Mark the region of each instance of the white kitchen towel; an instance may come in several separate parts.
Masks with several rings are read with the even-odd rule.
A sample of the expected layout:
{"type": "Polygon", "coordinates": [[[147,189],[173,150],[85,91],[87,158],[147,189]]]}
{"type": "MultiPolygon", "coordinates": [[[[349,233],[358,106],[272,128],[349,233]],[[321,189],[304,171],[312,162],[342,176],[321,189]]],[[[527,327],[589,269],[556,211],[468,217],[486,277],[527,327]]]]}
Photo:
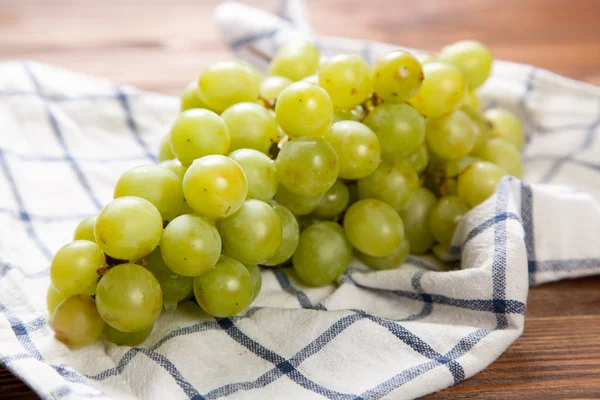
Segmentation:
{"type": "MultiPolygon", "coordinates": [[[[133,349],[99,342],[73,351],[54,339],[48,324],[45,303],[49,262],[53,252],[71,239],[74,228],[82,218],[94,214],[112,198],[112,187],[123,170],[155,161],[156,147],[178,111],[178,100],[35,63],[17,61],[0,63],[0,327],[0,362],[31,386],[42,398],[235,399],[394,399],[415,398],[458,383],[487,367],[522,333],[528,285],[594,274],[600,272],[600,161],[600,90],[530,66],[496,61],[492,76],[481,92],[486,102],[513,109],[524,119],[527,129],[524,181],[505,177],[494,196],[470,212],[458,228],[449,255],[455,263],[443,264],[430,257],[412,257],[398,270],[373,272],[354,260],[338,285],[317,289],[304,287],[288,269],[263,269],[263,290],[252,307],[234,318],[212,319],[191,302],[180,305],[175,312],[162,314],[148,340],[133,349]]],[[[286,38],[301,35],[316,41],[324,55],[356,51],[371,61],[396,45],[314,36],[299,1],[284,2],[280,17],[232,3],[225,3],[216,11],[217,21],[236,54],[264,67],[262,55],[271,54],[286,38]]]]}

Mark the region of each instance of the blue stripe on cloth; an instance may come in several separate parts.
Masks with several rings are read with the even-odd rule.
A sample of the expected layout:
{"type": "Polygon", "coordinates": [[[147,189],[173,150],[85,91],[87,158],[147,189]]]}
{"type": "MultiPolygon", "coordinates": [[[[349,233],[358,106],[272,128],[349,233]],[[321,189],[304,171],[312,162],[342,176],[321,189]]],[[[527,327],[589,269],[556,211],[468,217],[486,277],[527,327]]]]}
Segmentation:
{"type": "Polygon", "coordinates": [[[156,156],[149,150],[148,146],[143,139],[139,131],[137,124],[135,120],[129,103],[128,96],[121,88],[117,88],[117,92],[116,97],[121,105],[125,114],[125,118],[130,131],[131,131],[136,141],[140,146],[145,153],[146,157],[155,163],[157,160],[156,156]]]}
{"type": "Polygon", "coordinates": [[[272,269],[272,272],[275,276],[282,289],[286,292],[296,296],[299,303],[302,308],[307,309],[326,310],[325,307],[320,304],[314,306],[308,297],[304,292],[293,287],[289,280],[288,276],[282,268],[272,269]]]}
{"type": "Polygon", "coordinates": [[[421,280],[425,272],[426,271],[422,270],[416,272],[413,276],[411,280],[411,284],[414,290],[420,295],[423,302],[423,309],[417,314],[412,315],[404,319],[406,321],[413,321],[421,319],[426,317],[430,315],[433,310],[433,305],[431,295],[427,294],[423,289],[421,284],[421,280]]]}
{"type": "Polygon", "coordinates": [[[477,236],[486,230],[498,223],[508,220],[514,220],[519,221],[521,220],[519,216],[511,212],[505,212],[495,215],[482,223],[470,231],[461,246],[451,246],[448,250],[448,254],[459,255],[469,242],[477,236]]]}
{"type": "Polygon", "coordinates": [[[32,273],[22,268],[10,263],[4,263],[0,262],[0,278],[4,277],[10,270],[17,270],[20,274],[29,279],[38,279],[47,277],[49,274],[49,269],[45,269],[32,273]]]}
{"type": "MultiPolygon", "coordinates": [[[[506,270],[507,254],[506,221],[502,221],[494,225],[494,247],[492,263],[492,278],[493,286],[492,290],[493,308],[496,315],[497,323],[497,329],[505,329],[508,325],[506,313],[506,270]]],[[[510,179],[502,179],[497,192],[496,203],[496,214],[500,214],[505,211],[508,205],[509,191],[508,183],[510,179]]]]}
{"type": "Polygon", "coordinates": [[[600,266],[600,259],[596,258],[591,258],[587,259],[581,259],[559,260],[547,260],[533,261],[536,273],[541,272],[563,272],[597,268],[600,266]]]}
{"type": "Polygon", "coordinates": [[[533,215],[533,195],[531,187],[527,184],[521,181],[520,185],[521,199],[521,214],[524,232],[528,263],[529,283],[531,287],[535,282],[536,265],[535,260],[536,256],[535,249],[534,224],[533,215]]]}

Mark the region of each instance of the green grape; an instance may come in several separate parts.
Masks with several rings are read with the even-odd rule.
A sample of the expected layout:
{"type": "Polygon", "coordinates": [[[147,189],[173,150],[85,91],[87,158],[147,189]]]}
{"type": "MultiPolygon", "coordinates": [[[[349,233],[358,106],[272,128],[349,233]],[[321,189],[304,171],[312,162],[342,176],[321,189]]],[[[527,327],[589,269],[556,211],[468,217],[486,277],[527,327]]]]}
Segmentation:
{"type": "Polygon", "coordinates": [[[129,196],[115,199],[108,203],[102,210],[97,218],[94,230],[96,241],[101,250],[106,254],[116,259],[132,261],[138,260],[151,252],[158,244],[162,235],[163,221],[160,213],[154,205],[145,199],[129,196]]]}
{"type": "Polygon", "coordinates": [[[136,264],[120,264],[108,270],[98,283],[96,294],[96,306],[103,320],[114,328],[124,332],[135,332],[150,327],[158,317],[163,307],[163,297],[159,282],[149,270],[136,264]]]}
{"type": "Polygon", "coordinates": [[[78,347],[90,344],[98,339],[102,333],[104,322],[96,309],[95,301],[90,297],[80,294],[66,299],[59,304],[52,314],[50,325],[54,332],[56,339],[71,347],[78,347]]]}
{"type": "Polygon", "coordinates": [[[343,223],[344,229],[349,240],[353,247],[362,252],[375,257],[384,257],[389,255],[395,251],[400,245],[404,237],[404,232],[403,223],[398,213],[389,205],[381,201],[373,199],[365,199],[357,202],[350,207],[346,212],[343,223]]]}
{"type": "Polygon", "coordinates": [[[230,137],[229,151],[231,151],[243,148],[255,149],[263,153],[268,154],[271,146],[279,141],[280,135],[275,118],[268,110],[258,104],[245,102],[236,104],[224,111],[221,116],[227,127],[230,137]]]}
{"type": "Polygon", "coordinates": [[[439,60],[455,66],[463,75],[468,85],[471,90],[478,88],[486,81],[490,74],[493,60],[490,52],[484,45],[476,41],[468,40],[463,40],[447,46],[442,49],[438,56],[439,60]]]}
{"type": "Polygon", "coordinates": [[[50,317],[58,305],[64,300],[69,297],[64,295],[63,295],[58,291],[51,285],[48,288],[46,296],[46,304],[50,317]]]}
{"type": "Polygon", "coordinates": [[[428,224],[430,231],[438,242],[445,246],[449,246],[451,244],[454,233],[458,225],[465,215],[469,210],[468,205],[460,198],[456,196],[448,196],[440,199],[430,211],[429,216],[428,224]]]}
{"type": "Polygon", "coordinates": [[[283,76],[293,81],[297,81],[316,73],[319,66],[319,53],[315,46],[309,43],[301,41],[291,41],[279,48],[272,60],[269,66],[268,71],[269,75],[283,76]]]}
{"type": "Polygon", "coordinates": [[[224,218],[234,213],[241,207],[248,193],[248,180],[241,166],[230,158],[219,155],[210,155],[194,161],[185,174],[183,181],[183,192],[188,205],[197,213],[211,219],[224,218]]]}
{"type": "Polygon", "coordinates": [[[501,178],[507,175],[506,171],[495,164],[485,161],[479,161],[474,163],[461,173],[458,179],[458,185],[457,189],[459,197],[465,201],[470,207],[474,207],[486,200],[494,193],[501,178]]]}
{"type": "Polygon", "coordinates": [[[278,185],[273,161],[266,155],[254,149],[237,149],[227,156],[237,162],[244,171],[248,182],[248,189],[247,198],[265,201],[271,200],[277,191],[278,185]]]}
{"type": "Polygon", "coordinates": [[[433,54],[427,53],[424,53],[417,55],[417,58],[421,64],[422,65],[428,64],[429,63],[436,62],[438,61],[435,55],[433,54]]]}
{"type": "Polygon", "coordinates": [[[265,78],[264,74],[257,70],[253,65],[248,62],[239,59],[234,61],[244,66],[250,70],[253,82],[256,86],[260,88],[260,86],[265,78]]]}
{"type": "Polygon", "coordinates": [[[338,156],[340,167],[339,177],[346,179],[358,179],[370,174],[376,169],[379,164],[381,155],[381,149],[379,140],[372,130],[362,123],[353,121],[340,121],[333,124],[330,130],[325,133],[324,138],[333,148],[338,156]]]}
{"type": "Polygon", "coordinates": [[[452,160],[466,156],[472,149],[476,140],[474,125],[468,116],[463,112],[459,110],[447,116],[439,118],[428,118],[426,126],[426,131],[427,143],[430,149],[439,157],[446,160],[452,160]]]}
{"type": "Polygon", "coordinates": [[[171,148],[170,139],[170,134],[168,133],[161,138],[160,144],[159,142],[158,160],[161,161],[165,161],[170,160],[175,158],[175,156],[171,148]]]}
{"type": "Polygon", "coordinates": [[[245,264],[256,264],[264,262],[274,255],[282,242],[282,225],[278,214],[268,203],[258,200],[247,200],[237,212],[230,216],[217,222],[217,226],[223,241],[224,253],[245,264]]]}
{"type": "Polygon", "coordinates": [[[259,294],[262,286],[262,280],[261,271],[258,265],[245,265],[245,266],[250,274],[252,279],[253,285],[253,292],[252,301],[254,301],[259,294]]]}
{"type": "Polygon", "coordinates": [[[211,111],[203,109],[190,109],[179,114],[172,125],[170,133],[170,141],[173,152],[179,161],[185,166],[189,166],[194,160],[207,155],[216,154],[227,154],[230,144],[230,137],[228,129],[222,118],[218,115],[211,111]]]}
{"type": "Polygon", "coordinates": [[[341,214],[346,208],[348,204],[350,195],[347,187],[342,181],[338,180],[334,184],[324,195],[314,211],[315,216],[322,218],[332,218],[341,214]]]}
{"type": "Polygon", "coordinates": [[[306,196],[315,196],[328,190],[335,182],[339,174],[340,164],[336,153],[332,146],[323,139],[312,137],[300,137],[285,144],[281,150],[275,162],[276,175],[279,182],[291,192],[306,196]]]}
{"type": "Polygon", "coordinates": [[[389,53],[379,58],[373,67],[373,82],[375,93],[386,102],[402,102],[416,95],[420,88],[424,79],[423,68],[418,59],[411,54],[402,50],[398,50],[389,53]]]}
{"type": "Polygon", "coordinates": [[[105,325],[103,333],[106,340],[114,344],[121,346],[136,346],[140,344],[149,337],[153,329],[154,323],[148,327],[138,331],[134,332],[126,332],[120,331],[114,328],[107,324],[105,325]]]}
{"type": "Polygon", "coordinates": [[[160,246],[160,252],[165,263],[171,271],[179,275],[188,277],[200,275],[211,269],[215,265],[221,252],[222,241],[217,229],[212,223],[201,216],[186,214],[176,218],[168,224],[164,230],[160,246]]]}
{"type": "Polygon", "coordinates": [[[269,76],[262,82],[260,87],[259,94],[261,98],[269,102],[275,102],[282,90],[286,87],[290,85],[293,81],[285,77],[281,76],[269,76]]]}
{"type": "Polygon", "coordinates": [[[484,114],[485,118],[492,124],[492,136],[501,138],[513,144],[520,151],[522,150],[525,142],[524,131],[523,125],[517,116],[510,111],[500,108],[495,108],[486,111],[484,114]]]}
{"type": "Polygon", "coordinates": [[[194,80],[189,83],[184,90],[181,96],[180,101],[180,111],[182,112],[191,109],[199,108],[202,109],[210,109],[206,103],[202,98],[198,84],[198,80],[194,80]]]}
{"type": "Polygon", "coordinates": [[[481,159],[494,163],[504,169],[507,173],[516,177],[521,178],[523,174],[523,168],[520,153],[514,145],[501,138],[490,138],[478,155],[481,159]]]}
{"type": "Polygon", "coordinates": [[[203,274],[194,278],[194,293],[196,300],[202,309],[213,316],[222,318],[234,316],[248,306],[251,302],[253,297],[254,287],[252,277],[247,268],[240,262],[232,258],[222,255],[219,259],[214,268],[203,274]]]}
{"type": "Polygon", "coordinates": [[[436,240],[429,227],[429,218],[431,211],[435,206],[437,202],[436,196],[425,188],[420,188],[409,200],[405,207],[400,213],[404,226],[405,238],[410,244],[410,252],[413,254],[425,254],[434,245],[436,240]]]}
{"type": "Polygon", "coordinates": [[[94,231],[94,227],[96,220],[97,216],[91,216],[82,220],[77,226],[74,233],[73,240],[87,240],[95,243],[94,231]]]}
{"type": "Polygon", "coordinates": [[[359,122],[363,120],[366,116],[366,112],[364,108],[360,105],[353,108],[344,109],[334,108],[334,118],[333,122],[346,121],[355,121],[359,122]]]}
{"type": "Polygon", "coordinates": [[[187,170],[187,167],[185,167],[181,164],[179,160],[175,159],[171,159],[173,160],[168,160],[158,163],[158,166],[165,168],[169,170],[174,173],[182,180],[187,170]]]}
{"type": "Polygon", "coordinates": [[[50,267],[50,279],[53,287],[63,295],[67,297],[82,293],[98,278],[97,270],[106,264],[105,257],[100,248],[96,243],[85,240],[76,240],[60,248],[55,254],[50,267]]]}
{"type": "Polygon", "coordinates": [[[358,194],[361,199],[377,199],[385,202],[390,205],[398,212],[403,209],[411,196],[416,193],[420,185],[419,178],[416,171],[412,165],[406,161],[402,161],[394,164],[389,164],[385,162],[381,162],[377,169],[370,175],[364,178],[358,179],[358,194]]]}
{"type": "Polygon", "coordinates": [[[480,112],[482,108],[481,100],[479,96],[476,91],[477,90],[470,90],[465,98],[464,106],[467,106],[471,108],[476,111],[480,112]]]}
{"type": "Polygon", "coordinates": [[[84,295],[93,296],[95,295],[95,293],[97,286],[98,281],[100,277],[98,276],[84,291],[83,293],[84,295]]]}
{"type": "Polygon", "coordinates": [[[296,82],[283,89],[276,101],[275,110],[277,123],[286,134],[291,137],[308,136],[321,136],[328,130],[332,123],[334,112],[332,101],[327,92],[319,86],[304,82],[296,82]]]}
{"type": "Polygon", "coordinates": [[[460,158],[453,160],[447,162],[445,166],[445,176],[453,178],[458,176],[463,171],[473,163],[479,160],[475,157],[469,156],[465,156],[460,158]]]}
{"type": "Polygon", "coordinates": [[[458,180],[455,176],[454,178],[446,178],[441,188],[441,192],[442,196],[445,196],[458,195],[458,191],[457,188],[458,184],[458,180]]]}
{"type": "Polygon", "coordinates": [[[169,221],[176,217],[183,205],[184,200],[182,188],[182,179],[175,173],[165,168],[155,165],[148,165],[131,168],[120,177],[115,186],[114,193],[114,198],[118,198],[128,196],[133,196],[145,199],[154,205],[160,213],[163,221],[169,221]]]}
{"type": "Polygon", "coordinates": [[[286,207],[275,201],[269,201],[270,204],[279,216],[282,229],[281,243],[274,255],[273,255],[266,261],[262,263],[262,265],[273,266],[281,264],[290,259],[296,249],[298,243],[300,231],[298,221],[292,212],[286,207]]]}
{"type": "Polygon", "coordinates": [[[408,256],[410,251],[410,245],[408,240],[403,240],[400,244],[390,255],[383,257],[374,257],[363,253],[359,251],[356,251],[356,255],[363,263],[372,268],[378,270],[385,270],[398,268],[402,265],[408,256]]]}
{"type": "Polygon", "coordinates": [[[160,248],[157,248],[145,258],[148,269],[155,277],[159,282],[163,296],[163,303],[166,310],[171,311],[175,310],[177,303],[188,297],[193,292],[193,278],[182,276],[175,273],[167,266],[163,259],[160,248]]]}
{"type": "Polygon", "coordinates": [[[334,106],[341,108],[351,108],[358,105],[368,99],[373,89],[373,81],[371,77],[371,69],[367,62],[358,55],[341,54],[328,59],[320,66],[318,71],[319,85],[326,90],[330,96],[334,106]]]}
{"type": "Polygon", "coordinates": [[[415,169],[418,174],[420,174],[424,172],[429,164],[429,151],[425,145],[418,150],[414,153],[406,158],[406,159],[415,169]]]}
{"type": "Polygon", "coordinates": [[[377,136],[381,145],[382,157],[384,161],[391,162],[407,157],[419,150],[425,141],[425,119],[413,108],[409,105],[403,104],[383,104],[376,107],[372,110],[364,121],[365,124],[372,129],[377,136]]]}
{"type": "Polygon", "coordinates": [[[471,107],[465,104],[461,109],[472,121],[475,134],[475,142],[473,147],[471,151],[472,154],[476,154],[482,150],[485,144],[490,136],[491,130],[491,125],[484,117],[482,113],[471,107]]]}
{"type": "Polygon", "coordinates": [[[200,91],[202,98],[209,107],[217,112],[222,112],[226,109],[234,104],[242,102],[251,102],[257,99],[259,94],[260,79],[255,70],[247,65],[239,62],[219,62],[206,69],[200,76],[198,82],[200,91]]]}
{"type": "Polygon", "coordinates": [[[313,196],[307,196],[299,195],[288,190],[283,185],[279,185],[278,189],[275,195],[274,200],[286,207],[294,214],[298,216],[307,215],[314,211],[325,193],[321,193],[313,196]]]}
{"type": "Polygon", "coordinates": [[[426,117],[442,117],[452,113],[460,108],[467,92],[467,85],[460,71],[452,65],[438,62],[425,64],[423,68],[425,78],[419,92],[413,97],[409,99],[410,104],[426,117]]]}
{"type": "Polygon", "coordinates": [[[297,249],[293,256],[293,266],[296,273],[303,282],[311,286],[325,286],[334,283],[343,273],[347,268],[352,255],[352,247],[346,236],[342,227],[334,222],[329,221],[317,223],[307,228],[301,233],[297,249]]]}

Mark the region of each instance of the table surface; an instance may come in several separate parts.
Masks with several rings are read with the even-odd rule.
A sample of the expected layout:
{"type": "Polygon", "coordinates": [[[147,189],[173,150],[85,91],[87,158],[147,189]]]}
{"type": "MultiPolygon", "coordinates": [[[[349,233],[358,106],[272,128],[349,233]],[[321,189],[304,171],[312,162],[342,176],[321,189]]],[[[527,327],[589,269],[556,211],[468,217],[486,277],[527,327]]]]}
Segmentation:
{"type": "MultiPolygon", "coordinates": [[[[160,92],[176,94],[205,67],[214,62],[232,58],[212,21],[212,11],[218,0],[0,0],[0,59],[32,59],[160,92]]],[[[600,84],[600,10],[597,0],[464,0],[460,1],[430,0],[338,0],[322,1],[309,1],[310,18],[317,31],[322,34],[374,39],[434,51],[445,44],[461,39],[470,38],[486,42],[496,58],[531,64],[580,80],[600,84]]],[[[524,334],[493,364],[475,377],[428,398],[596,398],[600,393],[600,277],[554,283],[531,289],[529,297],[524,334]]],[[[28,388],[0,366],[0,399],[37,398],[28,388]]],[[[245,1],[268,10],[276,10],[277,0],[245,1]]]]}

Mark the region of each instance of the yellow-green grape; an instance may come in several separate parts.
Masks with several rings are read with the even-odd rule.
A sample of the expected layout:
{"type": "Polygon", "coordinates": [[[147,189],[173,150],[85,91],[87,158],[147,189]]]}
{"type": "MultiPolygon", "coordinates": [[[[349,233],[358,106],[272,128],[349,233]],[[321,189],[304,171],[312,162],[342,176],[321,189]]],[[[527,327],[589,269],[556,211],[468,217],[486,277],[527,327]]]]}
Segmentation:
{"type": "Polygon", "coordinates": [[[465,201],[470,207],[474,207],[486,200],[494,193],[501,178],[507,175],[506,171],[502,168],[490,162],[484,161],[479,161],[474,163],[462,172],[458,179],[458,185],[457,189],[459,197],[465,201]]]}
{"type": "Polygon", "coordinates": [[[202,98],[209,107],[217,112],[221,112],[234,104],[242,102],[252,102],[258,98],[260,83],[255,70],[247,65],[239,62],[219,62],[204,70],[200,76],[198,82],[200,91],[202,98]]]}
{"type": "Polygon", "coordinates": [[[414,153],[406,158],[406,159],[415,169],[418,174],[423,173],[429,164],[429,151],[425,145],[418,150],[414,153]]]}
{"type": "Polygon", "coordinates": [[[63,295],[58,291],[51,285],[48,288],[46,296],[46,304],[50,317],[58,305],[64,300],[69,297],[64,295],[63,295]]]}
{"type": "Polygon", "coordinates": [[[332,218],[338,216],[344,211],[348,204],[350,195],[347,187],[342,181],[338,180],[324,195],[314,211],[314,215],[320,218],[332,218]]]}
{"type": "Polygon", "coordinates": [[[359,122],[363,120],[366,116],[366,112],[364,108],[360,105],[353,108],[344,109],[334,108],[334,123],[340,121],[355,121],[359,122]]]}
{"type": "Polygon", "coordinates": [[[310,137],[300,137],[285,144],[281,150],[275,162],[276,173],[278,181],[290,191],[294,193],[306,196],[315,196],[328,190],[335,182],[339,175],[340,165],[337,154],[331,145],[322,138],[310,137]]]}
{"type": "Polygon", "coordinates": [[[163,226],[163,220],[157,208],[147,200],[137,197],[127,196],[115,199],[108,203],[98,215],[94,230],[96,242],[102,251],[107,255],[120,260],[136,261],[148,254],[158,245],[162,234],[163,226]]]}
{"type": "Polygon", "coordinates": [[[486,111],[484,114],[485,118],[492,124],[492,136],[502,138],[516,146],[519,151],[522,150],[525,142],[524,131],[522,123],[516,115],[509,111],[501,108],[495,108],[486,111]]]}
{"type": "Polygon", "coordinates": [[[512,144],[501,138],[490,138],[478,155],[481,159],[491,162],[501,167],[509,174],[519,178],[521,178],[523,174],[523,167],[520,154],[516,147],[512,144]]]}
{"type": "Polygon", "coordinates": [[[90,344],[98,339],[102,333],[104,322],[96,309],[95,301],[90,297],[80,294],[66,299],[59,304],[52,314],[50,325],[55,334],[55,338],[70,347],[78,347],[90,344]]]}
{"type": "Polygon", "coordinates": [[[480,97],[479,96],[476,91],[477,90],[470,90],[465,98],[464,106],[468,106],[477,111],[481,111],[482,106],[480,97]]]}
{"type": "Polygon", "coordinates": [[[305,283],[311,286],[325,286],[334,283],[343,273],[347,268],[352,255],[352,247],[346,236],[342,227],[334,222],[328,221],[314,224],[304,230],[300,235],[299,243],[292,260],[294,269],[299,278],[305,283]]]}
{"type": "Polygon", "coordinates": [[[162,258],[171,271],[182,276],[197,276],[211,269],[217,261],[221,252],[222,241],[218,231],[214,224],[203,217],[195,215],[186,214],[178,217],[171,221],[164,230],[160,247],[162,258]]]}
{"type": "Polygon", "coordinates": [[[245,266],[250,274],[252,279],[253,285],[253,292],[252,301],[254,301],[259,294],[262,286],[262,280],[261,271],[258,265],[245,265],[245,266]]]}
{"type": "Polygon", "coordinates": [[[224,253],[245,264],[258,264],[267,260],[275,254],[282,241],[282,224],[277,212],[266,202],[251,199],[246,201],[238,211],[232,215],[217,222],[218,229],[223,241],[224,253]]]}
{"type": "Polygon", "coordinates": [[[103,320],[114,328],[124,332],[135,332],[150,327],[158,317],[163,307],[163,297],[159,282],[149,270],[136,264],[120,264],[108,270],[98,283],[95,299],[98,311],[103,320]]]}
{"type": "Polygon", "coordinates": [[[457,196],[448,196],[440,199],[430,211],[429,216],[428,225],[431,232],[437,241],[443,245],[448,246],[451,244],[454,233],[458,225],[469,210],[468,206],[462,199],[457,196]]]}
{"type": "Polygon", "coordinates": [[[120,177],[115,186],[114,193],[114,198],[118,198],[128,196],[133,196],[145,199],[152,203],[156,207],[160,213],[163,221],[169,221],[176,217],[183,206],[184,200],[182,188],[182,179],[175,173],[165,168],[155,165],[147,165],[132,168],[127,171],[120,177]]]}
{"type": "Polygon", "coordinates": [[[99,280],[100,277],[98,276],[86,289],[83,293],[84,295],[93,296],[95,295],[96,287],[97,289],[97,284],[99,280]]]}
{"type": "Polygon", "coordinates": [[[74,233],[73,240],[87,240],[95,243],[94,231],[94,227],[97,216],[91,216],[82,220],[77,226],[74,233]]]}
{"type": "Polygon", "coordinates": [[[439,118],[428,118],[426,126],[426,131],[427,143],[430,149],[439,157],[446,160],[452,160],[463,157],[470,153],[475,143],[476,139],[474,125],[468,116],[463,112],[459,110],[447,116],[439,118]]]}
{"type": "Polygon", "coordinates": [[[162,138],[159,144],[158,159],[159,161],[163,161],[170,160],[175,158],[175,156],[171,148],[170,139],[170,133],[166,133],[162,138]]]}
{"type": "Polygon", "coordinates": [[[228,129],[222,118],[218,115],[211,111],[203,109],[191,109],[181,113],[175,120],[171,128],[170,137],[171,149],[179,161],[185,166],[189,166],[194,160],[207,155],[216,154],[225,154],[229,151],[230,141],[230,137],[228,129]]]}
{"type": "Polygon", "coordinates": [[[282,90],[289,85],[294,82],[288,78],[281,76],[268,76],[262,81],[259,92],[260,97],[265,100],[269,102],[275,102],[282,90]]]}
{"type": "Polygon", "coordinates": [[[356,253],[357,257],[365,264],[370,267],[377,270],[386,270],[398,268],[404,263],[410,252],[410,245],[408,240],[403,240],[400,244],[390,255],[383,257],[374,257],[363,253],[357,250],[356,253]]]}
{"type": "Polygon", "coordinates": [[[379,58],[373,67],[373,82],[375,93],[386,102],[402,102],[416,95],[420,88],[424,78],[422,65],[417,58],[410,53],[401,50],[397,50],[389,53],[379,58]]]}
{"type": "Polygon", "coordinates": [[[252,79],[253,79],[255,85],[260,88],[260,86],[265,78],[264,74],[256,69],[253,65],[248,62],[239,59],[234,61],[244,66],[250,70],[252,75],[252,79]]]}
{"type": "Polygon", "coordinates": [[[158,163],[158,166],[165,168],[173,172],[182,180],[184,176],[187,169],[187,167],[185,167],[181,164],[179,160],[175,159],[171,159],[173,160],[168,160],[158,163]]]}
{"type": "Polygon", "coordinates": [[[315,46],[309,43],[300,41],[289,42],[278,49],[269,66],[268,71],[269,75],[283,76],[293,81],[297,81],[316,73],[319,66],[319,53],[315,46]]]}
{"type": "Polygon", "coordinates": [[[398,213],[389,205],[381,201],[374,199],[365,199],[354,203],[346,212],[343,223],[345,232],[352,246],[358,250],[366,254],[377,257],[384,257],[393,253],[400,245],[404,237],[404,232],[403,223],[398,213]]]}
{"type": "Polygon", "coordinates": [[[221,114],[221,117],[227,126],[230,138],[229,151],[244,148],[255,149],[263,153],[268,154],[271,146],[279,141],[280,135],[275,118],[268,110],[258,104],[245,102],[236,104],[230,107],[221,114]]]}
{"type": "Polygon", "coordinates": [[[417,58],[421,64],[422,65],[428,64],[429,63],[436,62],[438,61],[436,57],[436,55],[429,53],[424,53],[417,55],[417,58]]]}
{"type": "Polygon", "coordinates": [[[476,154],[482,150],[490,136],[491,132],[491,124],[486,120],[481,112],[465,104],[461,107],[461,111],[462,111],[472,120],[475,134],[475,142],[473,147],[471,151],[472,154],[476,154]]]}
{"type": "Polygon", "coordinates": [[[470,40],[463,40],[444,47],[438,55],[438,59],[454,66],[460,70],[468,84],[470,90],[476,89],[486,81],[490,74],[493,60],[492,56],[487,47],[479,42],[470,40]]]}
{"type": "Polygon", "coordinates": [[[203,274],[194,278],[194,293],[196,300],[202,309],[213,316],[222,318],[234,316],[248,306],[251,302],[253,298],[254,287],[251,274],[243,264],[236,260],[227,256],[221,256],[214,268],[203,274]]]}
{"type": "Polygon", "coordinates": [[[452,65],[438,62],[423,65],[423,70],[425,78],[419,92],[413,97],[409,99],[410,104],[420,113],[425,116],[437,118],[449,115],[460,108],[467,92],[467,84],[460,71],[452,65]]]}
{"type": "Polygon", "coordinates": [[[409,105],[403,104],[383,104],[376,107],[372,110],[364,121],[367,126],[371,128],[378,137],[381,147],[383,161],[392,162],[407,157],[419,150],[425,141],[425,119],[413,108],[409,105]]]}
{"type": "Polygon", "coordinates": [[[160,285],[163,296],[163,303],[166,311],[172,311],[176,309],[178,303],[188,297],[193,292],[193,278],[182,276],[175,273],[167,266],[163,259],[160,248],[157,248],[145,258],[148,269],[156,278],[160,285]]]}
{"type": "Polygon", "coordinates": [[[96,243],[85,240],[76,240],[60,248],[55,254],[50,267],[50,279],[53,287],[63,295],[67,297],[82,293],[95,281],[98,279],[97,270],[106,264],[105,257],[100,248],[96,243]]]}
{"type": "Polygon", "coordinates": [[[299,216],[303,215],[307,215],[314,211],[317,206],[324,195],[324,192],[313,196],[309,196],[299,195],[288,190],[283,185],[279,185],[278,189],[275,195],[274,200],[286,207],[295,215],[299,216]]]}
{"type": "Polygon", "coordinates": [[[277,99],[275,109],[277,123],[286,134],[291,137],[310,136],[321,136],[328,130],[332,123],[334,112],[333,105],[330,97],[324,89],[316,85],[304,82],[296,82],[284,88],[277,99]]]}
{"type": "Polygon", "coordinates": [[[425,188],[420,188],[409,200],[405,207],[400,213],[404,226],[405,238],[410,244],[410,252],[413,254],[424,254],[434,245],[436,240],[429,227],[429,219],[431,211],[436,205],[437,201],[435,195],[425,188]]]}
{"type": "Polygon", "coordinates": [[[295,251],[298,243],[300,231],[298,221],[292,212],[286,207],[275,201],[269,201],[270,204],[279,216],[282,228],[281,243],[275,254],[266,261],[262,263],[262,265],[273,266],[281,264],[290,259],[295,251]]]}
{"type": "Polygon", "coordinates": [[[106,323],[103,332],[106,340],[114,344],[121,346],[136,346],[140,344],[149,337],[153,329],[154,323],[150,326],[139,331],[133,332],[123,332],[116,329],[107,324],[106,323]]]}
{"type": "Polygon", "coordinates": [[[334,106],[341,108],[351,108],[367,100],[373,90],[373,82],[371,76],[371,69],[367,62],[358,55],[341,54],[328,59],[318,69],[319,85],[326,90],[330,96],[334,106]]]}
{"type": "Polygon", "coordinates": [[[339,177],[346,179],[358,179],[366,176],[370,174],[376,169],[379,164],[381,155],[381,149],[379,140],[373,131],[367,126],[359,122],[351,121],[340,121],[333,124],[330,130],[325,133],[324,138],[333,148],[337,154],[340,166],[339,177]]]}
{"type": "Polygon", "coordinates": [[[455,176],[454,178],[446,178],[444,182],[443,183],[443,188],[442,186],[443,191],[442,194],[446,196],[454,195],[458,195],[458,180],[455,176]]]}
{"type": "Polygon", "coordinates": [[[452,178],[456,177],[472,164],[477,161],[479,161],[479,159],[472,156],[466,156],[453,160],[447,162],[445,166],[445,176],[452,178]]]}
{"type": "Polygon", "coordinates": [[[218,155],[212,155],[204,157],[193,162],[186,172],[183,181],[183,190],[186,201],[191,208],[195,212],[210,219],[224,218],[236,212],[241,206],[246,198],[248,191],[248,183],[247,178],[241,166],[229,157],[218,155]]]}
{"type": "Polygon", "coordinates": [[[370,175],[358,180],[358,191],[360,199],[378,199],[390,205],[398,212],[402,210],[408,201],[417,191],[420,185],[419,177],[414,167],[406,161],[402,161],[394,164],[390,164],[385,162],[381,162],[377,169],[370,175]]]}
{"type": "Polygon", "coordinates": [[[265,201],[271,200],[277,191],[278,185],[273,161],[266,155],[254,149],[237,149],[227,156],[237,162],[244,171],[248,182],[248,189],[247,198],[265,201]]]}
{"type": "Polygon", "coordinates": [[[182,94],[180,100],[180,111],[182,112],[191,109],[198,108],[209,109],[209,108],[205,101],[202,99],[200,91],[197,80],[193,80],[187,85],[182,94]]]}

